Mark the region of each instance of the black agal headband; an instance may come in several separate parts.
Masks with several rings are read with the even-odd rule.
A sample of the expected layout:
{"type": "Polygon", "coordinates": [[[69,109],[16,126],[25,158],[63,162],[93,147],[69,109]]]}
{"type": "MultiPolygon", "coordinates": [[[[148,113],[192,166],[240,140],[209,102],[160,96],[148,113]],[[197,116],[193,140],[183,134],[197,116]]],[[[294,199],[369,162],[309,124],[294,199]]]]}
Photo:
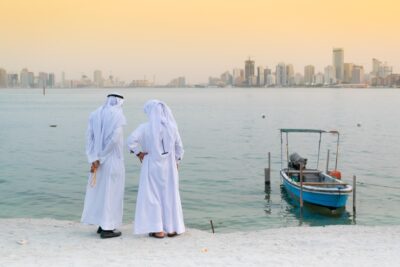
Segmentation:
{"type": "Polygon", "coordinates": [[[109,97],[113,97],[111,96],[119,98],[124,99],[124,97],[120,95],[116,94],[110,94],[106,96],[109,97]]]}

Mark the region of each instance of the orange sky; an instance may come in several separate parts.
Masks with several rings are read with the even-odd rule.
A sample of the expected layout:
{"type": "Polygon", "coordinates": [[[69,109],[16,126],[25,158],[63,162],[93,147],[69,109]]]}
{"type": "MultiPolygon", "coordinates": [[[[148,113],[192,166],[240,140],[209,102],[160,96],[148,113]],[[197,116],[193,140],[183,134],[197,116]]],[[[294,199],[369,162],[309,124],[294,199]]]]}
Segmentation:
{"type": "Polygon", "coordinates": [[[371,58],[375,57],[394,66],[395,71],[400,72],[400,37],[398,33],[400,26],[400,0],[365,1],[359,0],[144,0],[0,0],[0,66],[9,71],[19,72],[24,66],[34,71],[55,71],[57,76],[63,69],[69,78],[78,78],[83,72],[91,77],[94,69],[101,69],[105,75],[110,72],[124,80],[156,77],[160,83],[184,74],[189,82],[205,82],[210,75],[216,76],[235,67],[243,67],[245,58],[252,56],[258,65],[274,67],[281,61],[294,64],[296,72],[302,72],[305,65],[312,64],[322,71],[323,67],[331,63],[331,47],[343,47],[345,51],[345,61],[364,65],[369,73],[371,66],[371,58]]]}

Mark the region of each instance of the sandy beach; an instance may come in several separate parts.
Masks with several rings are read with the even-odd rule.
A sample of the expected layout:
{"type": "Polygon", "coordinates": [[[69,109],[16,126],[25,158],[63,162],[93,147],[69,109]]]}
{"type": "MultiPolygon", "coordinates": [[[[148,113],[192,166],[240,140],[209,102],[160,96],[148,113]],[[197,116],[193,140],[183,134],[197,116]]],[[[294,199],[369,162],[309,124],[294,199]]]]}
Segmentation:
{"type": "Polygon", "coordinates": [[[83,225],[78,222],[62,221],[47,219],[1,219],[0,224],[2,231],[0,235],[0,266],[164,266],[301,266],[400,266],[400,226],[380,226],[376,227],[362,226],[295,227],[274,229],[252,232],[220,233],[214,234],[190,228],[184,235],[172,238],[157,239],[144,236],[133,236],[130,223],[121,227],[122,237],[103,240],[95,233],[96,227],[83,225]]]}

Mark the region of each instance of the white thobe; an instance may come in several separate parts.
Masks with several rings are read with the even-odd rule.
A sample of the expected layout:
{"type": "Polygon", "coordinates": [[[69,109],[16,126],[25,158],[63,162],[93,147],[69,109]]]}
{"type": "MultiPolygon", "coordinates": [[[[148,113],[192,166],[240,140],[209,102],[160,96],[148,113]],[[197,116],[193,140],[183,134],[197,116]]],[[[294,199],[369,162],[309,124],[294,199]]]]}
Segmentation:
{"type": "MultiPolygon", "coordinates": [[[[135,215],[134,228],[134,234],[145,234],[155,232],[163,232],[171,233],[176,232],[179,234],[185,232],[181,202],[179,191],[179,178],[177,164],[183,156],[183,146],[178,131],[175,137],[175,145],[173,151],[168,151],[167,157],[152,157],[151,153],[145,156],[142,162],[135,215]]],[[[149,123],[144,123],[137,128],[128,138],[128,147],[136,155],[140,152],[148,152],[149,142],[154,141],[150,139],[149,123]]]]}
{"type": "Polygon", "coordinates": [[[87,154],[89,163],[99,160],[100,164],[96,173],[96,183],[92,188],[92,174],[89,175],[84,205],[84,208],[81,220],[83,223],[96,225],[100,226],[103,230],[113,230],[122,225],[125,177],[125,173],[123,153],[123,130],[121,126],[114,130],[109,141],[105,146],[104,150],[98,155],[93,154],[94,139],[93,136],[93,130],[90,122],[87,134],[87,154]]]}

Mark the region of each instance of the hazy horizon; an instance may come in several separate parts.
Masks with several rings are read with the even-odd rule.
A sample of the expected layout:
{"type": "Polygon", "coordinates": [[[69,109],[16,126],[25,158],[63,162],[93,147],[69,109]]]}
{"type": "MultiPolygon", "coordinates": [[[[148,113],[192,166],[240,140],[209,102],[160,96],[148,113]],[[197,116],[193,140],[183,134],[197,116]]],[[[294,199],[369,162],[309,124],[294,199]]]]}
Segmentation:
{"type": "Polygon", "coordinates": [[[30,1],[26,0],[2,0],[0,4],[0,30],[2,34],[0,45],[0,66],[11,72],[17,72],[26,67],[35,72],[44,71],[54,71],[59,79],[60,72],[65,71],[68,79],[80,77],[83,73],[91,77],[96,69],[102,70],[104,76],[111,73],[123,80],[141,79],[145,76],[152,80],[155,74],[157,83],[165,83],[178,76],[186,76],[186,80],[191,83],[206,82],[209,76],[216,76],[233,68],[244,68],[244,61],[250,56],[260,65],[274,68],[280,62],[294,65],[295,71],[302,73],[305,65],[314,64],[317,71],[322,71],[325,66],[332,63],[332,47],[344,47],[346,62],[364,65],[366,72],[371,71],[371,59],[376,58],[393,66],[393,72],[399,72],[400,62],[400,37],[397,33],[400,23],[397,13],[400,7],[400,1],[384,0],[376,2],[358,0],[348,1],[343,0],[331,1],[293,0],[270,1],[266,0],[231,1],[191,0],[172,0],[168,1],[156,0],[140,1],[118,0],[111,1],[45,0],[30,1]]]}

